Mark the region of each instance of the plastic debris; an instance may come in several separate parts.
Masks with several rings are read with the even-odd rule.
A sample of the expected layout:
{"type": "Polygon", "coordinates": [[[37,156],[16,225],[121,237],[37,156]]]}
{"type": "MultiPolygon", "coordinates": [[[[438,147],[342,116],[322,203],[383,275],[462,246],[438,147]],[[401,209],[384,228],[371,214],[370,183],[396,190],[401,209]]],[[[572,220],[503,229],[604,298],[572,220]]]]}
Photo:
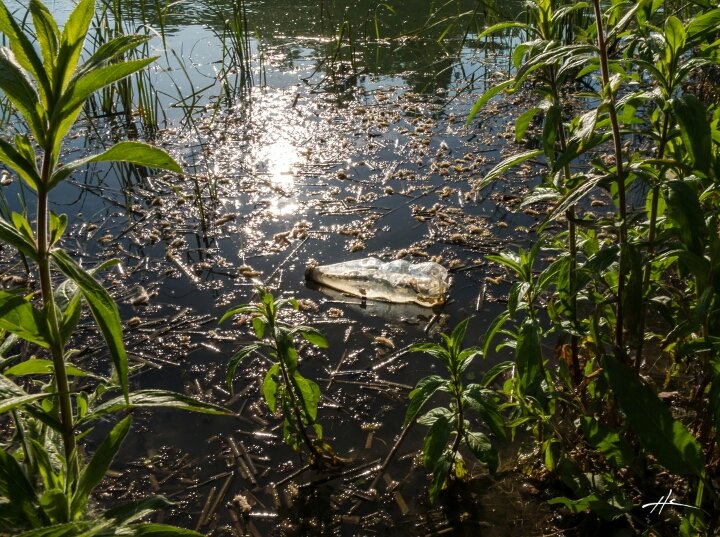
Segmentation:
{"type": "Polygon", "coordinates": [[[434,262],[426,262],[414,264],[402,259],[385,262],[373,257],[344,262],[323,266],[311,263],[306,270],[306,278],[315,282],[348,294],[368,299],[399,303],[415,303],[428,307],[443,304],[449,287],[448,271],[442,266],[434,262]]]}

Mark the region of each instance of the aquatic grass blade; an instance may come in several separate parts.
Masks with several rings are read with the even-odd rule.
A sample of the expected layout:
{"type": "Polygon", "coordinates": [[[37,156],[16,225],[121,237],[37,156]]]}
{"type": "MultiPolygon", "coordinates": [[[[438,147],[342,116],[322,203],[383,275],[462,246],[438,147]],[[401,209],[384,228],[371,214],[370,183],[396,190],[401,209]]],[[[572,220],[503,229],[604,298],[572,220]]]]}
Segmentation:
{"type": "Polygon", "coordinates": [[[74,281],[80,289],[102,334],[111,355],[120,386],[127,402],[128,402],[128,362],[122,336],[122,327],[117,306],[106,290],[87,272],[83,269],[64,251],[55,249],[50,252],[51,257],[55,263],[66,276],[74,281]]]}
{"type": "Polygon", "coordinates": [[[87,466],[83,469],[79,477],[77,488],[72,498],[71,507],[71,516],[74,521],[83,514],[91,492],[102,481],[130,428],[132,420],[132,416],[126,416],[114,427],[96,450],[87,466]]]}

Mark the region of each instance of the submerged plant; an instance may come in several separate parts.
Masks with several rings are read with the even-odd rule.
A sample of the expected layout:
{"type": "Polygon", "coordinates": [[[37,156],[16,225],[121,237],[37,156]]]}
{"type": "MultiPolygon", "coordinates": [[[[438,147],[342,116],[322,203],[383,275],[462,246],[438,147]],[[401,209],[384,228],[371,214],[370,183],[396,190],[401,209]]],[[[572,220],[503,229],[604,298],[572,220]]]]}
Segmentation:
{"type": "Polygon", "coordinates": [[[497,395],[488,386],[494,379],[494,369],[478,383],[463,384],[463,374],[476,356],[482,353],[477,347],[463,348],[462,344],[469,319],[465,319],[456,326],[450,335],[441,334],[444,343],[426,343],[413,345],[410,351],[427,353],[436,358],[444,365],[449,375],[446,379],[435,374],[421,379],[410,393],[410,401],[405,417],[406,426],[417,418],[417,422],[428,427],[423,446],[423,462],[433,472],[433,480],[429,490],[430,499],[434,502],[449,480],[462,478],[467,475],[467,469],[459,449],[465,445],[493,474],[496,470],[498,463],[497,451],[486,434],[471,429],[468,417],[471,411],[476,412],[498,438],[505,438],[503,420],[497,405],[497,395]],[[449,393],[450,401],[448,405],[436,407],[417,417],[420,412],[437,391],[449,393]]]}
{"type": "Polygon", "coordinates": [[[174,393],[157,390],[129,391],[128,364],[117,305],[95,277],[96,272],[117,261],[108,262],[92,271],[85,270],[60,246],[69,218],[49,211],[50,193],[75,171],[92,162],[119,161],[181,173],[181,167],[163,150],[138,142],[120,142],[101,153],[60,165],[63,143],[91,94],[146,67],[154,58],[124,61],[125,54],[144,41],[145,37],[123,36],[105,43],[80,64],[82,50],[94,12],[94,0],[80,0],[61,31],[47,8],[38,0],[31,0],[29,6],[37,40],[34,44],[0,1],[0,29],[10,46],[0,48],[0,88],[24,120],[26,131],[16,135],[12,143],[0,139],[0,161],[13,170],[36,195],[37,203],[35,226],[23,215],[13,212],[10,219],[0,219],[0,240],[20,252],[30,263],[40,285],[40,292],[0,291],[0,328],[3,338],[0,372],[0,412],[11,415],[14,434],[0,449],[0,526],[18,535],[43,535],[196,534],[165,525],[138,522],[155,509],[168,504],[162,497],[155,497],[100,513],[92,513],[90,502],[92,491],[100,484],[132,423],[129,415],[118,421],[87,462],[83,459],[85,438],[97,420],[140,406],[163,406],[223,414],[223,409],[174,393]],[[68,343],[80,319],[82,303],[87,304],[113,361],[114,379],[104,379],[71,364],[68,343]],[[31,345],[38,358],[22,360],[22,355],[7,356],[21,339],[31,345]],[[82,389],[72,385],[74,377],[97,381],[82,389]],[[56,287],[53,275],[56,270],[68,280],[56,287]],[[106,400],[107,391],[120,391],[118,397],[106,400]]]}
{"type": "Polygon", "coordinates": [[[324,336],[312,327],[287,325],[279,319],[279,312],[284,308],[299,308],[295,299],[274,299],[270,293],[259,288],[259,303],[239,306],[231,309],[221,318],[220,323],[236,314],[247,314],[252,316],[252,325],[258,342],[244,347],[233,356],[229,363],[227,375],[228,386],[232,390],[232,381],[237,368],[243,360],[253,353],[264,351],[263,355],[270,358],[272,365],[266,372],[262,386],[264,399],[271,412],[281,414],[283,419],[283,439],[294,450],[300,452],[304,446],[315,464],[336,462],[337,458],[330,447],[323,439],[323,428],[317,421],[318,406],[321,398],[320,388],[315,382],[303,376],[298,369],[298,354],[295,344],[296,334],[318,348],[326,348],[328,344],[324,336]]]}

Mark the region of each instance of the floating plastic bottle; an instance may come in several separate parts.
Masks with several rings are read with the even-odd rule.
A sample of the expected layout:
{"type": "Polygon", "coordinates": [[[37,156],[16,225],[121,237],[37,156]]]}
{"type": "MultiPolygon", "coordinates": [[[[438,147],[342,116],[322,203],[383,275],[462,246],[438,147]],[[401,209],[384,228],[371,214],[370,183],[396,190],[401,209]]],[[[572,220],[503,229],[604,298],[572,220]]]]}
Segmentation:
{"type": "Polygon", "coordinates": [[[447,269],[432,261],[414,264],[404,260],[385,262],[373,257],[362,259],[321,266],[311,264],[306,271],[306,277],[315,282],[348,294],[374,300],[380,300],[398,303],[415,303],[428,307],[443,304],[449,286],[447,269]]]}

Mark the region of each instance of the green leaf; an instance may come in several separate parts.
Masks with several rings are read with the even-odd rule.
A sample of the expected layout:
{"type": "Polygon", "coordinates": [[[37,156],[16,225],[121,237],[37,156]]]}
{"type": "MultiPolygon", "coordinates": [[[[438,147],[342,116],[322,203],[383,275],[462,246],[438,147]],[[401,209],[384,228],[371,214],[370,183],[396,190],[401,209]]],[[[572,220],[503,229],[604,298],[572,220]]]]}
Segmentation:
{"type": "Polygon", "coordinates": [[[0,414],[4,413],[19,407],[23,407],[28,404],[53,395],[49,393],[43,393],[29,394],[4,376],[0,374],[0,395],[3,395],[0,399],[0,414]]]}
{"type": "Polygon", "coordinates": [[[477,412],[483,421],[498,438],[505,439],[506,437],[504,426],[504,421],[495,401],[495,391],[485,388],[477,384],[469,384],[463,392],[463,402],[467,404],[470,408],[477,412]]]}
{"type": "Polygon", "coordinates": [[[445,407],[436,407],[427,412],[421,416],[417,418],[417,423],[424,426],[431,427],[439,417],[443,417],[451,423],[455,415],[453,411],[445,407]]]}
{"type": "Polygon", "coordinates": [[[132,536],[137,537],[204,537],[203,535],[192,530],[162,524],[152,523],[145,523],[132,526],[132,536]]]}
{"type": "Polygon", "coordinates": [[[535,31],[535,28],[530,25],[524,23],[512,22],[501,22],[503,23],[498,23],[491,26],[486,29],[477,36],[478,41],[483,38],[494,33],[501,32],[505,35],[506,34],[506,30],[514,28],[525,30],[529,32],[535,31]]]}
{"type": "MultiPolygon", "coordinates": [[[[73,78],[50,119],[50,123],[54,127],[53,132],[55,143],[53,150],[55,154],[59,153],[63,139],[77,118],[87,98],[93,93],[142,69],[154,61],[157,57],[151,57],[138,60],[134,60],[100,67],[84,74],[77,78],[73,78]]],[[[54,181],[52,187],[58,183],[54,181]]]]}
{"type": "Polygon", "coordinates": [[[467,368],[472,362],[477,355],[482,355],[481,349],[476,347],[471,347],[463,350],[458,356],[459,368],[458,368],[460,372],[464,372],[467,368]]]}
{"type": "Polygon", "coordinates": [[[37,500],[37,496],[34,487],[28,479],[18,461],[4,450],[0,447],[0,497],[7,498],[12,508],[16,513],[21,514],[26,521],[33,525],[40,525],[37,523],[45,523],[48,521],[42,519],[34,506],[37,500]]]}
{"type": "Polygon", "coordinates": [[[29,242],[25,236],[16,230],[14,226],[0,217],[0,241],[12,245],[23,254],[33,260],[37,260],[37,256],[34,243],[29,242]]]}
{"type": "Polygon", "coordinates": [[[45,348],[50,348],[50,340],[43,315],[41,311],[35,309],[27,298],[19,294],[0,290],[0,328],[8,331],[27,341],[31,342],[45,348]]]}
{"type": "Polygon", "coordinates": [[[712,161],[712,133],[705,106],[695,95],[688,93],[672,100],[673,111],[680,127],[683,144],[687,150],[694,169],[708,175],[712,161]]]}
{"type": "Polygon", "coordinates": [[[55,249],[49,254],[55,263],[65,275],[77,284],[92,313],[110,352],[123,394],[128,402],[128,369],[127,356],[125,351],[119,314],[116,304],[105,289],[87,272],[83,269],[63,250],[55,249]]]}
{"type": "Polygon", "coordinates": [[[131,426],[131,416],[125,416],[110,432],[97,449],[87,466],[83,468],[78,481],[77,488],[72,498],[71,507],[71,516],[74,521],[85,514],[87,502],[92,491],[103,479],[131,426]]]}
{"type": "Polygon", "coordinates": [[[439,388],[447,389],[447,381],[441,377],[435,375],[431,375],[420,380],[415,387],[409,394],[410,403],[406,412],[404,420],[404,426],[408,425],[416,416],[425,404],[439,388]]]}
{"type": "Polygon", "coordinates": [[[543,150],[531,150],[510,156],[502,161],[489,171],[482,180],[476,187],[477,190],[480,190],[496,179],[508,170],[526,161],[539,156],[543,154],[543,150]]]}
{"type": "MultiPolygon", "coordinates": [[[[42,57],[45,76],[53,77],[55,69],[55,60],[57,55],[59,43],[60,33],[56,22],[47,8],[43,3],[37,0],[30,0],[29,9],[32,16],[36,37],[39,44],[42,57]]],[[[49,87],[52,85],[52,79],[48,79],[49,87]]]]}
{"type": "Polygon", "coordinates": [[[707,230],[704,218],[704,214],[697,193],[686,181],[675,180],[664,183],[667,190],[665,197],[666,201],[666,216],[675,223],[679,232],[682,242],[689,251],[699,256],[703,254],[704,240],[707,234],[707,230]]]}
{"type": "Polygon", "coordinates": [[[483,356],[489,357],[489,349],[496,334],[501,330],[504,325],[511,317],[509,312],[505,311],[497,316],[493,321],[485,334],[482,351],[483,356]]]}
{"type": "Polygon", "coordinates": [[[266,325],[262,317],[253,317],[252,322],[253,329],[255,333],[255,335],[258,340],[262,340],[264,336],[265,330],[266,325]]]}
{"type": "Polygon", "coordinates": [[[328,342],[324,335],[315,329],[308,327],[305,326],[297,328],[303,338],[310,343],[320,348],[328,348],[329,346],[328,342]]]}
{"type": "Polygon", "coordinates": [[[76,69],[82,49],[94,12],[95,4],[94,0],[80,0],[69,16],[63,29],[59,42],[59,48],[57,56],[56,69],[54,80],[55,89],[58,93],[64,90],[76,69]]]}
{"type": "Polygon", "coordinates": [[[125,53],[148,41],[151,37],[144,35],[121,35],[99,46],[87,60],[76,71],[75,76],[78,77],[83,75],[98,68],[124,59],[125,53]]]}
{"type": "Polygon", "coordinates": [[[161,509],[164,509],[173,505],[173,502],[168,501],[164,496],[154,495],[149,497],[118,506],[105,511],[102,515],[103,519],[112,520],[115,525],[124,525],[146,517],[161,509]]]}
{"type": "Polygon", "coordinates": [[[273,414],[277,411],[277,394],[280,384],[279,374],[280,372],[280,365],[276,363],[268,369],[262,385],[263,393],[266,403],[273,414]]]}
{"type": "Polygon", "coordinates": [[[611,357],[605,357],[602,363],[608,383],[612,388],[615,401],[627,417],[628,422],[637,435],[642,445],[655,456],[659,463],[675,474],[699,476],[704,466],[704,458],[702,449],[696,440],[680,421],[674,419],[668,408],[646,384],[642,382],[635,371],[611,357]]]}
{"type": "MultiPolygon", "coordinates": [[[[33,358],[15,365],[5,370],[4,374],[9,377],[17,377],[31,375],[45,375],[52,374],[54,369],[52,360],[33,358]]],[[[94,376],[70,364],[66,363],[65,368],[66,374],[70,376],[83,377],[94,376]]]]}
{"type": "Polygon", "coordinates": [[[534,319],[526,319],[522,325],[517,339],[516,358],[516,362],[519,385],[522,394],[537,397],[541,394],[540,385],[542,378],[541,372],[542,354],[540,344],[539,327],[534,319]]]}
{"type": "Polygon", "coordinates": [[[66,213],[59,216],[54,213],[55,212],[50,211],[50,246],[54,245],[62,236],[67,226],[68,219],[66,213]]]}
{"type": "Polygon", "coordinates": [[[97,162],[127,162],[135,165],[167,170],[177,173],[184,172],[180,166],[168,153],[161,149],[145,143],[129,141],[124,141],[116,144],[109,149],[100,154],[80,159],[59,168],[54,173],[50,182],[50,189],[56,185],[78,169],[90,163],[97,162]]]}
{"type": "Polygon", "coordinates": [[[36,53],[33,43],[25,32],[19,25],[5,5],[0,2],[0,32],[6,35],[16,58],[19,64],[33,75],[38,83],[41,92],[47,105],[51,90],[50,83],[41,60],[36,53]]]}
{"type": "Polygon", "coordinates": [[[450,423],[444,415],[438,415],[436,419],[426,434],[423,445],[423,461],[426,467],[434,468],[441,456],[447,447],[451,431],[450,423]]]}
{"type": "Polygon", "coordinates": [[[681,21],[673,15],[670,15],[665,21],[665,28],[664,35],[670,50],[666,52],[666,61],[669,65],[673,59],[677,58],[678,54],[684,50],[687,35],[685,29],[681,21]]]}
{"type": "Polygon", "coordinates": [[[711,34],[715,32],[720,24],[720,9],[717,8],[701,14],[691,20],[686,27],[687,37],[687,41],[695,43],[700,41],[706,38],[707,34],[711,34]]]}
{"type": "Polygon", "coordinates": [[[39,499],[39,503],[44,512],[51,520],[65,522],[69,521],[69,499],[63,488],[58,487],[46,488],[46,489],[41,495],[39,499]]]}
{"type": "Polygon", "coordinates": [[[11,50],[5,47],[0,47],[0,88],[13,105],[23,116],[35,138],[42,143],[44,139],[44,115],[39,108],[40,97],[20,66],[11,50]]]}
{"type": "Polygon", "coordinates": [[[511,79],[494,86],[485,92],[476,102],[470,112],[466,121],[466,125],[469,125],[477,114],[485,105],[490,99],[514,83],[514,79],[511,79]]]}
{"type": "Polygon", "coordinates": [[[593,418],[588,416],[584,416],[580,418],[580,426],[583,433],[589,444],[599,451],[609,462],[619,469],[629,466],[633,460],[633,454],[631,446],[614,431],[609,427],[593,418]]]}
{"type": "Polygon", "coordinates": [[[469,448],[476,458],[488,466],[488,470],[493,474],[496,472],[498,464],[498,457],[497,452],[493,447],[486,435],[478,432],[466,431],[465,436],[465,441],[469,448]]]}
{"type": "Polygon", "coordinates": [[[302,405],[304,412],[309,418],[311,423],[317,419],[317,413],[318,407],[321,397],[321,392],[319,386],[313,381],[304,377],[297,371],[293,375],[292,380],[299,391],[300,403],[302,405]]]}
{"type": "Polygon", "coordinates": [[[533,119],[543,108],[538,107],[534,107],[526,111],[519,116],[516,121],[515,126],[515,138],[516,142],[520,142],[527,131],[528,128],[533,119]]]}
{"type": "Polygon", "coordinates": [[[454,454],[448,450],[440,457],[433,469],[433,480],[429,490],[429,496],[431,503],[435,502],[440,492],[444,486],[454,461],[454,454]]]}
{"type": "Polygon", "coordinates": [[[237,368],[242,361],[253,352],[258,350],[261,346],[258,344],[251,344],[240,349],[238,352],[234,354],[229,363],[226,376],[226,382],[231,392],[232,392],[233,388],[232,384],[234,375],[237,368]]]}
{"type": "Polygon", "coordinates": [[[495,365],[489,370],[484,374],[479,384],[483,387],[487,387],[494,382],[501,375],[510,370],[514,367],[514,363],[511,361],[505,361],[499,363],[495,365]]]}
{"type": "Polygon", "coordinates": [[[41,181],[35,162],[27,159],[25,155],[8,142],[0,139],[0,160],[9,167],[13,169],[21,178],[33,191],[37,192],[40,187],[41,181]]]}
{"type": "Polygon", "coordinates": [[[200,401],[185,395],[170,391],[153,389],[131,391],[129,398],[129,404],[125,402],[124,396],[116,397],[97,406],[86,416],[78,422],[78,426],[85,424],[116,412],[141,408],[160,408],[181,410],[216,415],[233,415],[230,411],[217,405],[200,401]]]}

